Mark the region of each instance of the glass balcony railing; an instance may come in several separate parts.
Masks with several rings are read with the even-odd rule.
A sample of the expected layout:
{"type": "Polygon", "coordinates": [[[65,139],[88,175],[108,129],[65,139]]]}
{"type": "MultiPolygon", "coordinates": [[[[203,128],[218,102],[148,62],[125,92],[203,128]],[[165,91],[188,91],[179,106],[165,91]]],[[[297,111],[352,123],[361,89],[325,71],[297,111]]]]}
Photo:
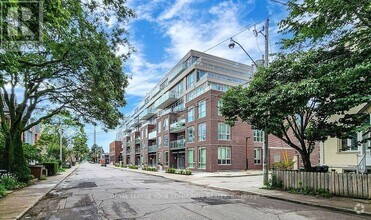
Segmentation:
{"type": "Polygon", "coordinates": [[[130,154],[130,150],[131,150],[129,146],[127,149],[126,147],[126,154],[130,154]]]}
{"type": "Polygon", "coordinates": [[[135,140],[135,144],[140,144],[140,138],[136,138],[135,140]]]}
{"type": "Polygon", "coordinates": [[[155,115],[156,111],[155,113],[155,109],[151,108],[148,108],[144,110],[139,116],[139,117],[141,120],[145,120],[148,119],[154,115],[155,115]]]}
{"type": "Polygon", "coordinates": [[[177,92],[173,91],[169,91],[165,93],[156,101],[155,106],[157,107],[155,108],[162,109],[167,106],[171,104],[176,101],[179,97],[179,94],[177,92]]]}
{"type": "Polygon", "coordinates": [[[185,130],[185,119],[183,119],[170,125],[170,132],[174,133],[181,132],[185,130]]]}
{"type": "Polygon", "coordinates": [[[156,144],[154,145],[149,146],[149,147],[148,151],[151,152],[156,152],[157,148],[157,145],[156,144]]]}
{"type": "Polygon", "coordinates": [[[150,139],[156,139],[157,133],[157,131],[155,130],[151,132],[148,134],[148,139],[152,140],[150,139]]]}
{"type": "Polygon", "coordinates": [[[140,153],[140,148],[136,148],[135,151],[136,154],[140,153]]]}
{"type": "Polygon", "coordinates": [[[170,148],[173,149],[184,149],[185,147],[185,139],[179,139],[181,140],[171,141],[171,145],[170,148]]]}

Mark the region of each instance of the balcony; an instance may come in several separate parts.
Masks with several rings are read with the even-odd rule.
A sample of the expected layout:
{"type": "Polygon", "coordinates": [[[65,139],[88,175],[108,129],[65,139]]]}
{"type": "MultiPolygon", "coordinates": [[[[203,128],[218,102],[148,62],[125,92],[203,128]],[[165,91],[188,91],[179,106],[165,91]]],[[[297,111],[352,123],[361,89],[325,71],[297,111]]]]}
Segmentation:
{"type": "Polygon", "coordinates": [[[140,121],[139,118],[135,118],[137,119],[134,119],[131,125],[131,127],[136,127],[140,125],[140,121]]]}
{"type": "Polygon", "coordinates": [[[126,144],[126,146],[130,146],[131,145],[131,141],[127,141],[126,144]]]}
{"type": "Polygon", "coordinates": [[[135,138],[135,144],[140,144],[140,138],[135,138]]]}
{"type": "Polygon", "coordinates": [[[185,139],[179,139],[181,140],[171,141],[171,145],[170,148],[171,150],[180,149],[184,149],[185,147],[185,139]]]}
{"type": "Polygon", "coordinates": [[[151,108],[149,108],[145,109],[139,116],[139,119],[144,120],[151,118],[154,114],[155,116],[155,109],[151,108]]]}
{"type": "Polygon", "coordinates": [[[140,148],[138,146],[136,149],[135,147],[135,152],[136,154],[140,154],[140,148]]]}
{"type": "Polygon", "coordinates": [[[164,94],[157,100],[155,104],[156,108],[161,109],[162,109],[175,102],[179,98],[179,94],[174,91],[169,91],[164,94]]]}
{"type": "Polygon", "coordinates": [[[183,119],[170,125],[170,132],[173,133],[179,133],[184,131],[185,129],[185,119],[183,119]]]}
{"type": "Polygon", "coordinates": [[[131,126],[128,124],[124,126],[123,131],[127,132],[130,131],[131,131],[131,126]]]}
{"type": "Polygon", "coordinates": [[[149,147],[148,152],[156,152],[157,148],[157,145],[155,144],[150,146],[149,147]]]}
{"type": "Polygon", "coordinates": [[[154,130],[148,134],[148,139],[151,140],[156,139],[157,135],[157,131],[155,130],[154,130]]]}
{"type": "Polygon", "coordinates": [[[126,147],[126,154],[128,155],[132,152],[129,150],[131,150],[129,146],[127,149],[126,147]]]}

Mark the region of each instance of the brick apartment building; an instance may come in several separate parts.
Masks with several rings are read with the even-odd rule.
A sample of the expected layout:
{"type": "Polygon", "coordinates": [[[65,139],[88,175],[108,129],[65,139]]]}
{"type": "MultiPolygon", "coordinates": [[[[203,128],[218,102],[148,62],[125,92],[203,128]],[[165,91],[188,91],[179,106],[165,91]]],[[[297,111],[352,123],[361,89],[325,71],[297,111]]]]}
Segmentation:
{"type": "MultiPolygon", "coordinates": [[[[238,121],[234,127],[227,125],[219,110],[221,104],[220,97],[228,88],[238,85],[246,85],[253,74],[254,68],[250,66],[200,52],[191,50],[151,91],[135,109],[126,122],[120,137],[123,144],[123,160],[124,164],[146,165],[151,166],[162,165],[165,169],[169,167],[180,169],[200,170],[210,172],[221,170],[231,170],[262,169],[262,157],[263,135],[262,131],[252,129],[250,125],[238,121]]],[[[277,137],[269,136],[269,159],[271,163],[283,160],[285,155],[292,159],[300,160],[295,150],[286,146],[277,137]]],[[[313,153],[313,163],[318,164],[318,153],[313,153]]]]}
{"type": "Polygon", "coordinates": [[[117,163],[121,161],[122,161],[122,154],[121,156],[122,148],[122,142],[120,141],[113,141],[109,146],[109,159],[110,163],[117,163]]]}

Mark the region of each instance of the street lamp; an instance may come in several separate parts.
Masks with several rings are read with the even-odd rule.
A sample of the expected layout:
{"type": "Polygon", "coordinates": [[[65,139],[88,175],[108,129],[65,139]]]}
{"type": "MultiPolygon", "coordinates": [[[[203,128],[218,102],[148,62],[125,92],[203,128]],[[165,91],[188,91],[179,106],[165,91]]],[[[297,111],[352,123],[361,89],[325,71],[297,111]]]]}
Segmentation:
{"type": "MultiPolygon", "coordinates": [[[[264,133],[264,138],[263,157],[263,183],[266,184],[268,183],[268,134],[265,130],[264,133]]],[[[268,30],[269,24],[269,19],[267,19],[267,21],[265,29],[265,34],[262,33],[262,31],[258,32],[255,33],[256,37],[258,33],[261,33],[265,38],[265,50],[264,65],[266,69],[268,66],[268,42],[269,34],[268,30]]],[[[256,63],[242,46],[236,41],[231,38],[228,47],[232,50],[235,46],[235,44],[239,45],[240,47],[250,59],[254,64],[257,68],[258,66],[256,63]]]]}
{"type": "Polygon", "coordinates": [[[243,46],[236,41],[232,39],[234,38],[230,38],[230,42],[228,46],[231,50],[232,49],[235,47],[235,44],[239,45],[240,47],[250,59],[257,68],[258,65],[256,63],[248,53],[243,47],[241,47],[243,46]]]}

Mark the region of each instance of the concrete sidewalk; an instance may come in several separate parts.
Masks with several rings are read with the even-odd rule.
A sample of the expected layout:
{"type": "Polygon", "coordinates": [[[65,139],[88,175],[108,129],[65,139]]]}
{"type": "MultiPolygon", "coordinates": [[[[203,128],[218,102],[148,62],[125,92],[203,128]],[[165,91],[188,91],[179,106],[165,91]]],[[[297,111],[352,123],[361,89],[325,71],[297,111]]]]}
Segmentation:
{"type": "Polygon", "coordinates": [[[4,198],[0,199],[0,219],[19,219],[31,208],[39,201],[49,192],[74,171],[77,169],[78,165],[77,165],[67,170],[61,174],[54,176],[48,177],[47,180],[39,181],[32,185],[16,191],[8,195],[4,198]]]}
{"type": "Polygon", "coordinates": [[[371,215],[371,200],[356,199],[341,197],[336,197],[326,198],[313,196],[294,194],[284,191],[261,189],[263,185],[262,186],[263,179],[262,175],[254,175],[236,176],[232,178],[229,176],[225,176],[216,174],[212,175],[201,175],[197,173],[189,176],[176,174],[171,174],[163,172],[155,172],[122,168],[110,166],[114,168],[127,170],[129,171],[143,173],[156,176],[160,176],[177,181],[182,181],[201,186],[209,187],[210,188],[235,192],[252,194],[287,201],[320,207],[321,207],[333,210],[338,210],[353,213],[357,211],[363,214],[371,215]]]}

